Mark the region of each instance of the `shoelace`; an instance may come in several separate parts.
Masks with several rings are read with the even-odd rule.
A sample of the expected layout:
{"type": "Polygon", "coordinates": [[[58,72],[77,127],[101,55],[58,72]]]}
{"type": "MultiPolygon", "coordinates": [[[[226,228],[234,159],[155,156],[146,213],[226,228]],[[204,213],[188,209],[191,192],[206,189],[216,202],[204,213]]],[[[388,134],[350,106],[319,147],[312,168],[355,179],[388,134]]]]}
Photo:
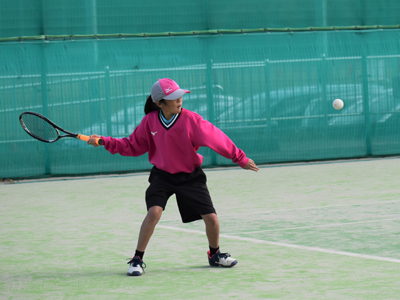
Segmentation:
{"type": "Polygon", "coordinates": [[[232,256],[228,253],[219,253],[219,257],[227,258],[232,256]]]}
{"type": "Polygon", "coordinates": [[[220,258],[225,258],[225,259],[229,257],[231,257],[230,253],[222,253],[218,251],[218,252],[214,254],[211,258],[213,258],[214,257],[219,259],[220,258]]]}
{"type": "Polygon", "coordinates": [[[133,258],[131,259],[126,263],[129,264],[133,263],[133,266],[136,267],[137,265],[141,265],[139,266],[143,269],[143,273],[145,268],[146,268],[146,264],[142,261],[138,259],[133,258]]]}

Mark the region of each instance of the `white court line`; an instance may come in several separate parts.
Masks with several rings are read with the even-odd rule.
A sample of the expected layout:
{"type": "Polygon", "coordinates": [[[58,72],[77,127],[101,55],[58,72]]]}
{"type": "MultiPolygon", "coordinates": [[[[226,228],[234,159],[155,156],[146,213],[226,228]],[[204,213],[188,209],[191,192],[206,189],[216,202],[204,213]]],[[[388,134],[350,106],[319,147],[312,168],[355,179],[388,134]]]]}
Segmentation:
{"type": "MultiPolygon", "coordinates": [[[[298,245],[284,243],[267,241],[251,238],[242,237],[229,235],[225,234],[220,234],[220,238],[221,237],[229,239],[245,241],[255,243],[262,244],[266,244],[275,246],[286,247],[303,250],[333,254],[361,258],[391,262],[400,263],[400,259],[398,259],[369,255],[347,252],[334,250],[330,249],[326,249],[315,247],[310,247],[298,245]]],[[[206,235],[205,232],[196,230],[186,229],[168,226],[162,225],[157,225],[158,228],[168,229],[171,230],[195,234],[206,235]]]]}
{"type": "MultiPolygon", "coordinates": [[[[400,202],[400,200],[394,200],[390,201],[386,201],[372,202],[365,203],[351,204],[335,205],[331,205],[315,207],[305,207],[286,209],[278,210],[266,211],[261,213],[260,211],[254,212],[244,213],[240,213],[240,215],[246,215],[263,214],[279,212],[291,211],[296,210],[322,209],[327,208],[338,207],[357,206],[361,206],[373,204],[382,204],[400,202]]],[[[237,216],[237,214],[231,215],[227,214],[220,217],[226,217],[237,216]]]]}
{"type": "MultiPolygon", "coordinates": [[[[364,203],[354,204],[332,205],[316,207],[306,207],[296,208],[277,210],[261,212],[260,211],[256,212],[244,213],[240,212],[240,216],[247,215],[254,215],[256,214],[261,215],[270,214],[278,212],[294,211],[299,210],[307,210],[320,209],[336,207],[337,207],[360,206],[378,204],[382,204],[400,202],[400,200],[394,200],[390,201],[384,201],[374,202],[364,203]]],[[[225,218],[238,217],[238,216],[237,212],[236,214],[230,214],[218,215],[219,219],[225,218]]],[[[173,219],[166,219],[160,220],[160,222],[165,221],[176,221],[177,219],[175,218],[173,219]]]]}
{"type": "MultiPolygon", "coordinates": [[[[275,229],[271,229],[256,231],[251,231],[251,233],[255,233],[270,232],[277,231],[294,230],[301,229],[314,228],[321,227],[340,226],[356,224],[362,224],[379,222],[396,221],[400,220],[400,218],[395,218],[397,219],[384,219],[367,221],[349,222],[338,223],[326,224],[310,226],[298,227],[285,228],[275,229]]],[[[233,233],[235,234],[242,233],[240,232],[236,232],[238,233],[233,233]]]]}

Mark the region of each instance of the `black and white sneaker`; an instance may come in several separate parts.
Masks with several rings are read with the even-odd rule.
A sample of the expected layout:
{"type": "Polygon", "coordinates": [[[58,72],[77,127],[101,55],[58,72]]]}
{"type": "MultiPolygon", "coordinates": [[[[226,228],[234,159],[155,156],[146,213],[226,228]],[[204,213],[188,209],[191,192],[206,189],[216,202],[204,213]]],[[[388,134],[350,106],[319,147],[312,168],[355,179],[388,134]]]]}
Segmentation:
{"type": "Polygon", "coordinates": [[[231,267],[235,266],[238,263],[236,259],[232,258],[230,254],[228,253],[222,253],[218,250],[217,254],[216,252],[211,258],[210,253],[210,251],[207,252],[210,266],[214,266],[231,267]]]}
{"type": "Polygon", "coordinates": [[[145,263],[137,256],[133,258],[126,264],[130,264],[130,266],[127,273],[128,276],[139,276],[143,274],[144,270],[146,267],[145,263]]]}

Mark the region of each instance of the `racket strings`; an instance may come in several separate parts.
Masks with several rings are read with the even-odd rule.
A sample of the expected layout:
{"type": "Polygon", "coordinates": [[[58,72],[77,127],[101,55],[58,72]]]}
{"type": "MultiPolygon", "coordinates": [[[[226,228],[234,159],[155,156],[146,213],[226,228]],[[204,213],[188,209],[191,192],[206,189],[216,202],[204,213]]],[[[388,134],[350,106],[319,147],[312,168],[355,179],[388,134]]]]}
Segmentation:
{"type": "Polygon", "coordinates": [[[43,119],[37,116],[29,114],[27,114],[23,116],[23,121],[28,131],[40,139],[48,141],[53,141],[57,139],[58,137],[58,133],[54,127],[46,121],[43,119]]]}

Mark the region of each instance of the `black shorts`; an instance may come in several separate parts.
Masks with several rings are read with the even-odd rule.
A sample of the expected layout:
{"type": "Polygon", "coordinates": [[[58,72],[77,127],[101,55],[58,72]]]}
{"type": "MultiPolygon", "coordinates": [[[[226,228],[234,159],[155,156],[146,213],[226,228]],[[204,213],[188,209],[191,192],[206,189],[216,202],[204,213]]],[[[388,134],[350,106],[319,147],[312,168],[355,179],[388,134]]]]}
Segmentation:
{"type": "Polygon", "coordinates": [[[206,184],[207,178],[201,167],[196,168],[192,173],[181,173],[171,174],[154,167],[153,168],[149,177],[150,185],[146,192],[146,199],[147,211],[153,206],[159,206],[165,209],[169,197],[174,194],[176,195],[177,203],[183,223],[192,222],[201,219],[201,215],[216,213],[206,184]]]}

